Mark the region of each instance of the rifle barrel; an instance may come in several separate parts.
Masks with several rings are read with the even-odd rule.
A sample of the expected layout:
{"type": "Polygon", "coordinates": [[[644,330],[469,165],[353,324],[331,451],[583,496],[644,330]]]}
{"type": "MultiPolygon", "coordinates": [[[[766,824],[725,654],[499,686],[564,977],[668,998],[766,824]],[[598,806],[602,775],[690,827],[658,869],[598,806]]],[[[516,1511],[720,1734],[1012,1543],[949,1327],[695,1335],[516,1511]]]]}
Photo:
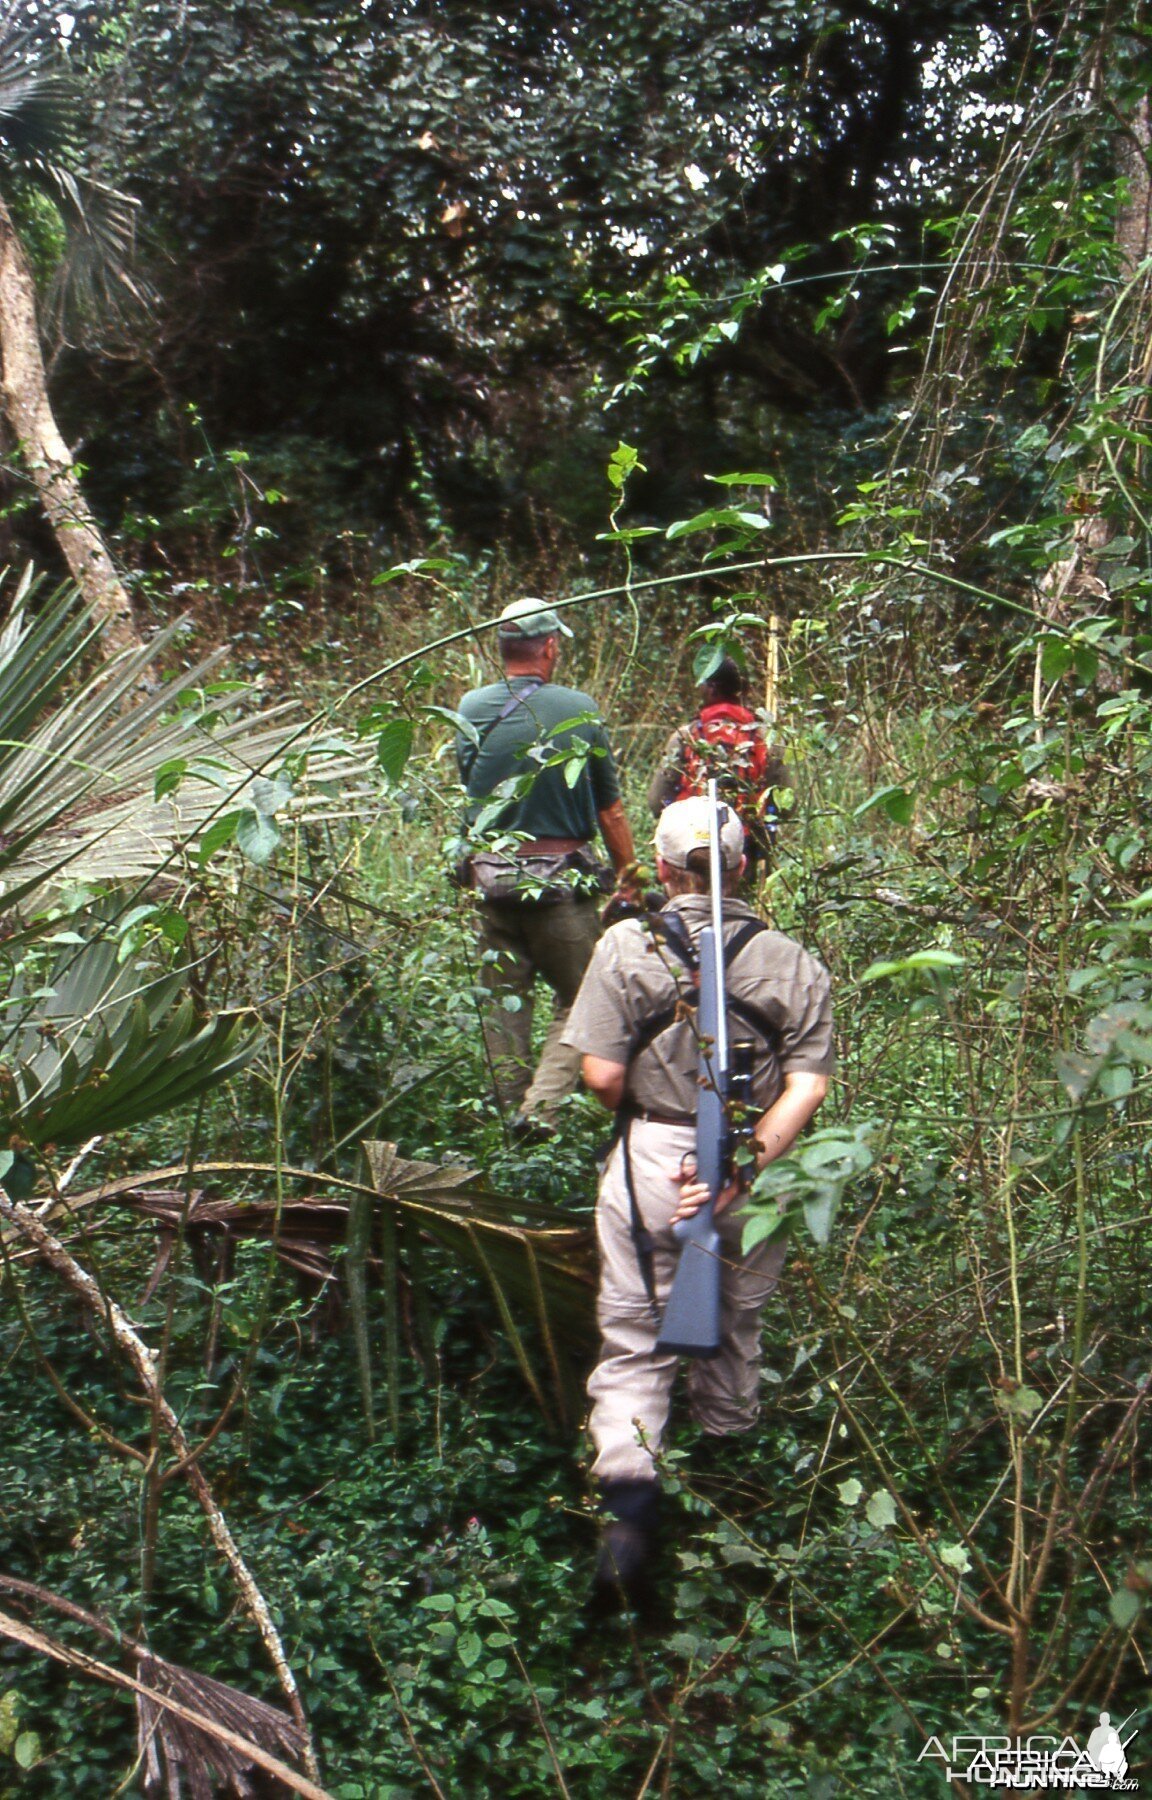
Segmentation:
{"type": "Polygon", "coordinates": [[[716,780],[709,778],[707,791],[710,811],[709,826],[709,848],[711,919],[716,948],[715,971],[715,1015],[716,1021],[714,1078],[721,1090],[729,1069],[729,1056],[723,938],[723,870],[721,846],[721,813],[716,780]]]}

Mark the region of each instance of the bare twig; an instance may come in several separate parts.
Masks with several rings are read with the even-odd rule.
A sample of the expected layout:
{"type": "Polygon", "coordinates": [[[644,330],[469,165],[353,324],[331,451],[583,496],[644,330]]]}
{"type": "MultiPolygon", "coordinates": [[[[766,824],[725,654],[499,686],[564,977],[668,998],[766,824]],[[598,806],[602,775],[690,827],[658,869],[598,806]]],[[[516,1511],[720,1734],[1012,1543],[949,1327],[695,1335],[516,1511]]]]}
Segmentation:
{"type": "Polygon", "coordinates": [[[318,1776],[314,1750],[295,1679],[267,1604],[236,1543],[198,1462],[189,1461],[189,1446],[181,1425],[157,1382],[154,1355],[118,1304],[102,1292],[91,1276],[25,1205],[12,1200],[0,1189],[0,1218],[37,1246],[48,1265],[68,1284],[95,1323],[106,1323],[116,1343],[131,1362],[176,1458],[187,1463],[187,1480],[207,1519],[210,1535],[231,1572],[272,1663],[291,1712],[301,1732],[305,1762],[311,1775],[318,1776]]]}

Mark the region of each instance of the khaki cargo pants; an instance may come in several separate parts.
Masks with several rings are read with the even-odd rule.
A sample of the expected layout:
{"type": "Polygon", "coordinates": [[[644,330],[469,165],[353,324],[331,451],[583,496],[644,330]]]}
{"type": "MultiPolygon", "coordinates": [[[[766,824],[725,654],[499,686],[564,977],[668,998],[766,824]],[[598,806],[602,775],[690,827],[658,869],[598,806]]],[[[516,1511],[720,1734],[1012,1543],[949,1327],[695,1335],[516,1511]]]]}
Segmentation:
{"type": "MultiPolygon", "coordinates": [[[[640,1215],[655,1239],[654,1272],[658,1313],[650,1304],[631,1235],[631,1213],[624,1179],[622,1146],[617,1143],[605,1171],[598,1200],[597,1224],[601,1261],[598,1318],[602,1339],[601,1357],[587,1385],[592,1408],[588,1426],[596,1454],[592,1473],[599,1482],[649,1480],[656,1476],[654,1456],[661,1448],[679,1357],[655,1351],[659,1320],[675,1271],[679,1248],[668,1224],[679,1200],[681,1161],[694,1150],[695,1128],[634,1120],[628,1131],[633,1183],[640,1215]]],[[[705,1435],[722,1436],[750,1431],[758,1421],[761,1310],[778,1283],[786,1251],[784,1244],[757,1245],[748,1256],[741,1256],[739,1209],[717,1221],[722,1238],[721,1309],[722,1347],[717,1358],[689,1360],[687,1387],[691,1414],[705,1435]]]]}
{"type": "Polygon", "coordinates": [[[480,983],[493,995],[484,1017],[483,1032],[501,1109],[543,1115],[576,1089],[580,1071],[580,1053],[560,1043],[568,1015],[600,934],[599,907],[594,900],[563,899],[549,904],[486,902],[479,908],[480,983]],[[534,1076],[531,1071],[531,1044],[536,976],[541,975],[555,993],[555,1009],[534,1076]],[[508,1011],[502,1002],[511,996],[520,1004],[508,1011]]]}

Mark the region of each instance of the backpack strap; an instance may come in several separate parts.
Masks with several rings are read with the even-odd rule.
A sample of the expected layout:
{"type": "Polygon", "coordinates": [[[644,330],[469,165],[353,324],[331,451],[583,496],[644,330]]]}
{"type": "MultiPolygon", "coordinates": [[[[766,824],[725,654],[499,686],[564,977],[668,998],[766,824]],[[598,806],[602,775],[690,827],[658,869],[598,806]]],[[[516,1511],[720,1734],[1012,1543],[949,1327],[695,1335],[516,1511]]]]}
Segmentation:
{"type": "MultiPolygon", "coordinates": [[[[654,912],[647,915],[645,923],[655,939],[659,940],[688,973],[691,984],[695,988],[699,973],[699,957],[687,928],[679,915],[654,912]]],[[[672,1024],[676,1022],[681,1007],[686,1001],[678,981],[675,999],[655,1012],[642,1022],[629,1053],[629,1064],[672,1024]]]]}
{"type": "MultiPolygon", "coordinates": [[[[699,957],[686,925],[677,913],[652,913],[646,921],[653,933],[689,972],[694,990],[698,982],[699,957]]],[[[683,991],[678,991],[675,999],[642,1022],[629,1053],[629,1063],[646,1050],[668,1029],[683,1018],[682,1007],[694,1005],[683,991]]],[[[729,995],[727,999],[728,1010],[773,1046],[777,1037],[776,1028],[766,1014],[754,1004],[729,995]]],[[[725,962],[728,970],[750,942],[769,928],[759,919],[748,919],[742,923],[725,943],[725,962]]]]}
{"type": "Polygon", "coordinates": [[[726,965],[730,964],[754,938],[769,929],[763,921],[753,918],[745,921],[725,944],[724,949],[726,965]]]}
{"type": "Polygon", "coordinates": [[[475,743],[470,746],[471,753],[462,769],[464,780],[469,780],[484,744],[497,726],[507,720],[520,705],[526,703],[545,683],[542,677],[532,677],[522,690],[512,692],[510,698],[496,716],[478,731],[475,743]]]}

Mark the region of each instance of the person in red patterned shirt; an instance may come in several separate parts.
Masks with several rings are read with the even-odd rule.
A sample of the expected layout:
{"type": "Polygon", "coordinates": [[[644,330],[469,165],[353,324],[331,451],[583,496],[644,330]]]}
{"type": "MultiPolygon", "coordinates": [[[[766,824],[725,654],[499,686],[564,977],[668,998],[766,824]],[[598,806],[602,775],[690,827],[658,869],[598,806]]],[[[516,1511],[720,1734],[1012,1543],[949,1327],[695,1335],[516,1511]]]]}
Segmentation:
{"type": "Polygon", "coordinates": [[[649,808],[658,819],[668,804],[705,792],[708,779],[716,778],[721,795],[731,803],[746,829],[749,860],[770,861],[779,815],[776,792],[789,786],[789,776],[778,751],[769,743],[762,723],[744,703],[745,677],[735,660],[726,657],[700,686],[701,708],[696,718],[676,730],[669,739],[649,790],[649,808]]]}

